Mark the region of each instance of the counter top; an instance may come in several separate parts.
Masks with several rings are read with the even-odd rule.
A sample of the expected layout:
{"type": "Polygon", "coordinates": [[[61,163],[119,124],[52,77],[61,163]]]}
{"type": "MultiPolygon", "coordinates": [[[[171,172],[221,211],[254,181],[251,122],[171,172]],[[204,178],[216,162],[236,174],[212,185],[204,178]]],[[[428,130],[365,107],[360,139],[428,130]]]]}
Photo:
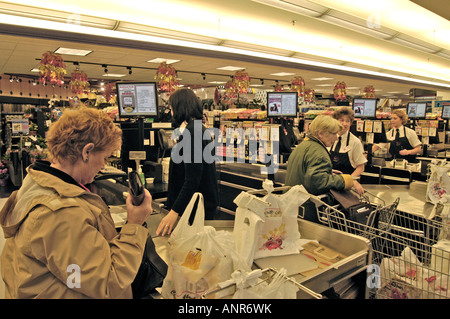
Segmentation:
{"type": "MultiPolygon", "coordinates": [[[[425,182],[414,181],[409,185],[388,185],[366,184],[362,185],[366,191],[380,198],[385,201],[386,205],[388,205],[394,202],[396,198],[400,198],[399,204],[397,210],[408,213],[428,218],[430,215],[434,205],[426,201],[426,195],[427,183],[425,182]]],[[[375,198],[374,203],[382,203],[377,199],[375,198]]]]}

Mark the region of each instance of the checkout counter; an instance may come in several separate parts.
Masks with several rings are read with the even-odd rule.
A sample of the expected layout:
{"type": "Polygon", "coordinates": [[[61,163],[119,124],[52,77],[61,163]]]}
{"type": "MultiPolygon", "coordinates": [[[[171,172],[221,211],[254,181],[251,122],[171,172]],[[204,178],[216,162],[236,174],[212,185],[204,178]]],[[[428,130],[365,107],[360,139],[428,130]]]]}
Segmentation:
{"type": "MultiPolygon", "coordinates": [[[[291,269],[296,269],[291,276],[298,283],[322,296],[338,298],[337,287],[347,287],[351,282],[352,292],[352,298],[366,299],[369,295],[366,286],[367,274],[366,270],[371,261],[371,246],[368,239],[346,233],[304,220],[298,219],[298,225],[301,237],[315,240],[332,251],[340,257],[326,265],[322,262],[315,261],[318,266],[301,270],[303,264],[293,263],[286,259],[278,262],[291,269]]],[[[218,165],[219,185],[222,206],[218,209],[224,214],[217,220],[211,220],[205,221],[205,225],[212,226],[219,230],[233,231],[235,210],[233,199],[242,191],[262,190],[262,183],[269,177],[261,172],[261,166],[237,163],[224,163],[218,165]]],[[[97,192],[110,207],[113,219],[118,227],[126,221],[125,197],[128,190],[126,174],[118,172],[115,174],[99,174],[94,182],[97,192]]],[[[165,206],[167,183],[150,183],[145,186],[153,196],[153,214],[147,219],[147,226],[153,238],[157,251],[163,259],[168,260],[167,237],[156,236],[156,229],[160,221],[168,212],[165,206]]],[[[311,295],[300,289],[296,297],[300,299],[311,298],[311,295]]],[[[309,268],[311,265],[311,258],[305,258],[309,268]]],[[[153,298],[161,298],[156,292],[153,298]]],[[[274,183],[277,188],[282,183],[274,183]]],[[[259,267],[255,262],[254,267],[259,267]]]]}

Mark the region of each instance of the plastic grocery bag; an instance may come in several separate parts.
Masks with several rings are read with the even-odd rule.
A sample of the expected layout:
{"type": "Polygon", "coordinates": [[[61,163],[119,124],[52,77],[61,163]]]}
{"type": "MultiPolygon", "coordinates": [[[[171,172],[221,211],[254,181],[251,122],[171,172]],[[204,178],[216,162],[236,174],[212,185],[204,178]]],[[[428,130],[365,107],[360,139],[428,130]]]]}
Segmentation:
{"type": "Polygon", "coordinates": [[[299,185],[293,187],[287,192],[281,195],[272,194],[273,189],[273,185],[272,181],[266,180],[263,185],[264,189],[269,193],[264,197],[256,200],[254,195],[249,194],[245,195],[241,194],[236,198],[235,202],[238,206],[235,219],[234,232],[238,251],[247,262],[251,264],[254,259],[265,257],[279,256],[299,253],[299,246],[300,234],[297,221],[298,211],[298,207],[308,200],[310,196],[303,186],[299,185]],[[265,203],[263,206],[260,201],[265,203]]]}
{"type": "Polygon", "coordinates": [[[426,200],[434,204],[438,203],[442,196],[446,195],[450,195],[450,178],[447,173],[450,171],[450,167],[444,166],[440,166],[432,164],[429,164],[431,174],[430,175],[427,186],[426,200]]]}
{"type": "MultiPolygon", "coordinates": [[[[229,279],[235,268],[237,268],[241,266],[237,257],[234,240],[230,232],[222,231],[216,231],[214,227],[204,225],[204,205],[202,193],[195,193],[173,232],[169,239],[168,256],[168,271],[161,290],[161,293],[164,298],[188,299],[198,299],[209,290],[214,287],[220,282],[229,279]],[[189,218],[192,213],[196,200],[198,203],[194,220],[191,226],[189,223],[189,218]]],[[[220,298],[233,293],[228,290],[224,290],[210,297],[220,298]]]]}
{"type": "Polygon", "coordinates": [[[254,255],[257,247],[259,235],[262,231],[264,220],[257,214],[247,208],[238,207],[236,211],[234,229],[233,234],[235,239],[237,251],[246,264],[251,267],[254,259],[254,255]]]}
{"type": "Polygon", "coordinates": [[[235,278],[237,287],[236,292],[233,296],[233,299],[296,299],[298,288],[295,284],[286,277],[286,270],[282,268],[277,272],[275,273],[269,282],[265,281],[255,281],[255,278],[243,278],[239,280],[235,278]]]}

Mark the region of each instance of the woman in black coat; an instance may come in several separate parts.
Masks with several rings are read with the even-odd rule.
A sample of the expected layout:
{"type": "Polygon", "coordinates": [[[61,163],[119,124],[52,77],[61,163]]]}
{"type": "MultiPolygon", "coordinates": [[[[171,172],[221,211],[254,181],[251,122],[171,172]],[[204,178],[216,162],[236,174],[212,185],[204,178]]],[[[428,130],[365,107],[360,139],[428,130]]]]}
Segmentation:
{"type": "Polygon", "coordinates": [[[214,219],[219,201],[219,197],[214,154],[214,145],[213,140],[209,132],[202,123],[203,113],[202,107],[199,99],[192,90],[185,88],[181,88],[174,92],[169,98],[168,102],[171,109],[174,122],[179,131],[179,137],[177,142],[172,150],[169,168],[168,193],[167,204],[170,211],[162,220],[156,232],[163,236],[171,233],[177,220],[183,213],[192,197],[195,192],[201,192],[204,198],[205,210],[205,219],[214,219]]]}

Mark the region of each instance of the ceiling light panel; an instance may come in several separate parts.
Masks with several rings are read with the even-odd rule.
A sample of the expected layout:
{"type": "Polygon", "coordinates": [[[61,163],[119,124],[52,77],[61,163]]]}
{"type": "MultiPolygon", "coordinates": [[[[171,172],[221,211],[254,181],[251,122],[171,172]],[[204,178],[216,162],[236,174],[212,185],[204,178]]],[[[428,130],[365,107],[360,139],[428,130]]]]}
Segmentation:
{"type": "Polygon", "coordinates": [[[216,68],[219,70],[232,71],[236,71],[245,69],[245,67],[228,66],[227,66],[223,66],[225,67],[216,68]]]}
{"type": "Polygon", "coordinates": [[[181,60],[171,59],[159,58],[156,58],[149,60],[146,62],[155,63],[159,63],[157,64],[165,62],[167,64],[172,64],[178,62],[182,61],[181,60]]]}
{"type": "Polygon", "coordinates": [[[75,49],[59,47],[59,48],[54,51],[54,53],[60,54],[71,55],[82,56],[86,56],[94,51],[90,50],[87,50],[75,49]]]}
{"type": "Polygon", "coordinates": [[[277,73],[273,73],[269,75],[284,77],[286,76],[290,76],[295,75],[295,73],[283,72],[279,72],[277,73]]]}
{"type": "Polygon", "coordinates": [[[106,73],[101,76],[106,77],[123,77],[127,75],[125,74],[120,74],[110,73],[106,73]]]}
{"type": "Polygon", "coordinates": [[[335,78],[323,77],[320,77],[316,78],[311,78],[311,80],[318,81],[323,81],[332,80],[335,78]]]}

